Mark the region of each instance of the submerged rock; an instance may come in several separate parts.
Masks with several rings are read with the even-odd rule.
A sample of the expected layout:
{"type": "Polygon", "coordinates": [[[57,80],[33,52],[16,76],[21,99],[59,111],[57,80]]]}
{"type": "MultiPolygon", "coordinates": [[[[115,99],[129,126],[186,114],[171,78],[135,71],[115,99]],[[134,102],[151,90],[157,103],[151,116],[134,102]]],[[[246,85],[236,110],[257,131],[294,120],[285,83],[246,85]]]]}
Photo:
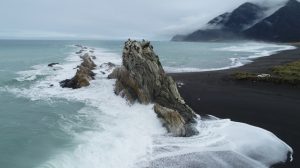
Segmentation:
{"type": "Polygon", "coordinates": [[[60,63],[51,63],[47,65],[49,66],[47,67],[53,67],[54,65],[58,65],[60,63]]]}
{"type": "Polygon", "coordinates": [[[91,57],[87,54],[86,54],[80,58],[84,59],[80,66],[78,66],[78,69],[75,75],[72,79],[67,79],[60,82],[60,86],[64,88],[66,87],[68,88],[77,89],[83,87],[89,86],[90,85],[89,81],[93,80],[95,75],[96,74],[92,71],[96,66],[96,64],[92,61],[91,57]]]}
{"type": "Polygon", "coordinates": [[[117,66],[113,63],[109,62],[108,63],[104,63],[100,65],[100,68],[105,68],[107,72],[108,71],[111,70],[117,66]]]}
{"type": "Polygon", "coordinates": [[[84,50],[78,50],[80,51],[76,52],[76,54],[80,54],[84,52],[84,50]]]}
{"type": "Polygon", "coordinates": [[[83,46],[79,44],[77,44],[73,46],[77,47],[82,48],[83,48],[83,46]]]}
{"type": "Polygon", "coordinates": [[[153,46],[149,42],[145,41],[140,42],[128,40],[125,44],[123,52],[123,65],[115,69],[108,77],[111,79],[117,79],[115,86],[115,93],[124,97],[132,103],[137,101],[143,104],[156,103],[154,110],[164,122],[168,130],[176,136],[190,136],[198,133],[194,126],[196,115],[192,109],[186,104],[178,92],[176,84],[170,76],[167,76],[163,69],[158,57],[153,50],[153,46]]]}

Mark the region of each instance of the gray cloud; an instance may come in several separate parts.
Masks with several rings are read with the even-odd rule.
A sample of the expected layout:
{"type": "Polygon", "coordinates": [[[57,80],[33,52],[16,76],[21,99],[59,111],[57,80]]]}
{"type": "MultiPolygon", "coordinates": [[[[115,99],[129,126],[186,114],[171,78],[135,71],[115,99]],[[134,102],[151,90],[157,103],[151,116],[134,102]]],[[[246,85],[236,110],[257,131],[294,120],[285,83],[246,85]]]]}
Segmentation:
{"type": "MultiPolygon", "coordinates": [[[[174,34],[192,31],[200,27],[213,17],[226,11],[230,11],[247,0],[171,0],[153,0],[149,1],[141,0],[45,0],[10,0],[1,3],[0,10],[0,18],[1,22],[0,33],[0,38],[37,38],[86,39],[118,39],[129,38],[168,39],[174,34]]],[[[272,6],[276,6],[286,0],[265,0],[264,3],[272,6]]],[[[263,2],[260,0],[248,0],[253,2],[263,2]]]]}

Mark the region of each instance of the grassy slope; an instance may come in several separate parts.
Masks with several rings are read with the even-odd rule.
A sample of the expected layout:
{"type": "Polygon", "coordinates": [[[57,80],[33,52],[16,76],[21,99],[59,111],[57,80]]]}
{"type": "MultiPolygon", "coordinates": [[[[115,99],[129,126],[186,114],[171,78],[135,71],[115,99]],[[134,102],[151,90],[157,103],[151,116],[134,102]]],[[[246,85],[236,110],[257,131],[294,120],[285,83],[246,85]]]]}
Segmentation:
{"type": "Polygon", "coordinates": [[[296,61],[291,63],[273,67],[270,72],[270,76],[264,77],[259,77],[257,76],[261,74],[256,73],[244,72],[237,72],[232,75],[235,78],[233,79],[242,80],[247,80],[258,81],[271,82],[281,84],[283,83],[295,85],[299,85],[300,83],[300,61],[296,61]]]}

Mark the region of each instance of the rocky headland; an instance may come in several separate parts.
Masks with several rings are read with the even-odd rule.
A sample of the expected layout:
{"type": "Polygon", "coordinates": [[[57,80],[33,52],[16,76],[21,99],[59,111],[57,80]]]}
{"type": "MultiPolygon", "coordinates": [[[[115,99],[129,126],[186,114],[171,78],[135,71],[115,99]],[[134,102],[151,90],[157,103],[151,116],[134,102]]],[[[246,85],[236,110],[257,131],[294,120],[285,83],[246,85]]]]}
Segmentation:
{"type": "Polygon", "coordinates": [[[177,86],[172,77],[168,76],[163,69],[158,57],[155,53],[151,44],[147,41],[143,41],[141,42],[128,40],[125,44],[122,57],[122,66],[115,68],[113,72],[107,77],[110,79],[116,79],[115,88],[115,93],[125,98],[131,103],[138,102],[144,104],[154,103],[154,111],[162,121],[167,130],[175,136],[191,136],[198,133],[194,126],[196,114],[185,102],[178,92],[177,86]]]}

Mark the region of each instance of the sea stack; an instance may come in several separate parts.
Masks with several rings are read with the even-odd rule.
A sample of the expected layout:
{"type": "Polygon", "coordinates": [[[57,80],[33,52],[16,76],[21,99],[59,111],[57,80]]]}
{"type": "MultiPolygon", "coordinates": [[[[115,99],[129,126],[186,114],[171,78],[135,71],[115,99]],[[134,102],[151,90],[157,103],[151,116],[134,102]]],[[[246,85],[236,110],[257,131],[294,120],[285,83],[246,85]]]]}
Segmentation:
{"type": "Polygon", "coordinates": [[[87,53],[82,56],[81,57],[83,61],[77,68],[78,68],[76,73],[74,77],[71,79],[67,79],[63,81],[60,82],[61,87],[65,88],[79,89],[77,88],[85,87],[90,85],[89,81],[93,79],[94,79],[95,74],[92,70],[96,67],[95,63],[93,62],[89,54],[87,53]]]}
{"type": "Polygon", "coordinates": [[[122,57],[122,66],[115,69],[108,77],[111,79],[117,79],[115,85],[115,93],[125,98],[132,103],[137,102],[144,104],[154,103],[154,110],[165,126],[174,136],[191,136],[197,134],[198,132],[194,127],[196,115],[194,111],[188,106],[180,95],[177,88],[176,84],[172,78],[166,74],[159,60],[159,57],[156,55],[150,42],[146,41],[141,42],[128,40],[125,44],[122,57]]]}

